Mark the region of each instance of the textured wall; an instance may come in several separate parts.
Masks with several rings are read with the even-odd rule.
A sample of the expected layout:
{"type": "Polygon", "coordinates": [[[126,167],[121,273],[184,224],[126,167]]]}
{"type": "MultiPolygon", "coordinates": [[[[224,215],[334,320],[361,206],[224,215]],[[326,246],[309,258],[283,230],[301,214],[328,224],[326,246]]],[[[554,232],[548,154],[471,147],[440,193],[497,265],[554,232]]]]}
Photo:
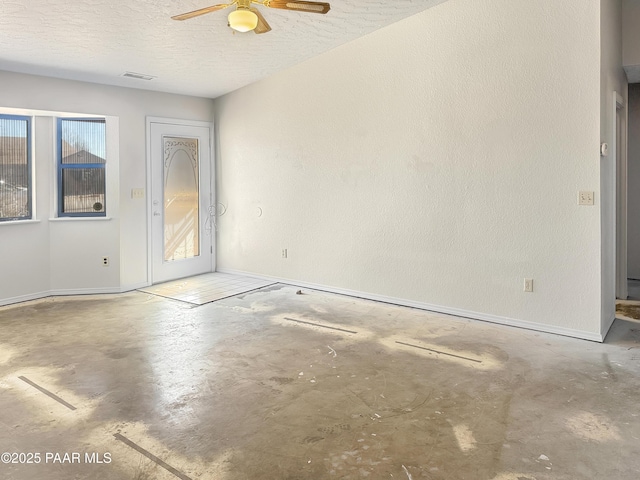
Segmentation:
{"type": "Polygon", "coordinates": [[[628,194],[628,274],[629,278],[640,279],[640,84],[629,85],[629,124],[628,137],[629,141],[628,146],[628,183],[629,187],[628,194]]]}
{"type": "Polygon", "coordinates": [[[600,80],[599,2],[540,0],[450,0],[445,3],[217,100],[219,200],[229,208],[220,221],[218,267],[252,272],[458,309],[476,316],[509,319],[594,335],[600,334],[600,207],[577,207],[578,190],[599,190],[600,80]],[[523,277],[534,278],[535,293],[523,294],[523,277]],[[288,248],[289,259],[281,259],[281,248],[288,248]]]}
{"type": "Polygon", "coordinates": [[[623,42],[624,46],[623,51],[623,64],[626,66],[640,66],[640,0],[623,0],[623,42]]]}

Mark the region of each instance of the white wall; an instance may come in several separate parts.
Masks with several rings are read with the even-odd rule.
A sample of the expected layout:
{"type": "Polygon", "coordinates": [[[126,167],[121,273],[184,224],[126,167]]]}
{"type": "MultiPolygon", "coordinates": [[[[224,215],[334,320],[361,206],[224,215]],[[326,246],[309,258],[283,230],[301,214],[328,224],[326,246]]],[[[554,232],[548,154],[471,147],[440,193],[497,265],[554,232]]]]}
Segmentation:
{"type": "MultiPolygon", "coordinates": [[[[622,66],[622,0],[601,0],[600,26],[601,24],[601,77],[600,90],[601,94],[600,135],[601,143],[613,144],[615,140],[614,115],[615,109],[614,92],[620,94],[626,104],[627,90],[626,76],[622,66]]],[[[605,336],[615,318],[616,238],[616,154],[612,154],[600,160],[600,200],[602,245],[601,246],[602,292],[601,335],[605,336]]]]}
{"type": "Polygon", "coordinates": [[[450,0],[438,6],[216,100],[219,200],[229,208],[220,221],[218,266],[220,270],[248,272],[396,299],[438,310],[596,339],[601,337],[600,207],[577,207],[578,190],[600,190],[600,4],[581,0],[450,0]],[[534,278],[535,293],[522,293],[524,277],[534,278]],[[288,248],[289,259],[281,259],[282,248],[288,248]]]}
{"type": "Polygon", "coordinates": [[[629,278],[640,279],[640,84],[629,85],[629,94],[628,167],[628,260],[628,274],[629,278]]]}
{"type": "Polygon", "coordinates": [[[640,66],[640,0],[623,0],[623,64],[626,66],[640,66]]]}
{"type": "Polygon", "coordinates": [[[108,170],[107,213],[111,220],[49,221],[53,214],[54,157],[50,154],[54,136],[50,118],[38,118],[35,125],[39,127],[35,156],[37,223],[0,225],[0,266],[10,274],[0,276],[0,304],[33,297],[50,292],[58,293],[126,290],[147,283],[147,222],[145,200],[131,198],[131,189],[146,187],[146,145],[145,140],[146,116],[153,116],[206,121],[212,118],[213,100],[4,72],[0,71],[0,108],[9,108],[106,115],[111,140],[116,137],[116,143],[108,148],[108,170]],[[111,264],[109,268],[102,267],[100,261],[103,256],[110,256],[111,264]]]}

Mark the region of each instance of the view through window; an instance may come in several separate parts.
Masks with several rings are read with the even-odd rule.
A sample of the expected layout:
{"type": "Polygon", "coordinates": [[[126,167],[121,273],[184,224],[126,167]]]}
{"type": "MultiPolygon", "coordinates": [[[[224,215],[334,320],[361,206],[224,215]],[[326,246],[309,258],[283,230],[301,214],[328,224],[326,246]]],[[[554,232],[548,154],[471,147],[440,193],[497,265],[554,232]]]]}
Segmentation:
{"type": "Polygon", "coordinates": [[[31,121],[30,117],[10,115],[0,115],[0,221],[32,219],[31,169],[30,132],[31,121]]]}
{"type": "Polygon", "coordinates": [[[59,199],[58,216],[106,216],[105,198],[106,130],[106,124],[105,119],[76,119],[64,118],[58,120],[59,161],[58,165],[59,171],[58,182],[59,199]]]}

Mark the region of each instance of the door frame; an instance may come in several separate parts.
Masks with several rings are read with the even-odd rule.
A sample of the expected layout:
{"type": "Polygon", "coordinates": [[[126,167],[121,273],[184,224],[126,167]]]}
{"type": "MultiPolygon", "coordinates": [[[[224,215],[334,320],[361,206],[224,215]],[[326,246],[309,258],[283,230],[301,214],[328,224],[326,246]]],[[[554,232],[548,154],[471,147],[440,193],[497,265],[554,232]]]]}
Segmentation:
{"type": "Polygon", "coordinates": [[[614,232],[616,256],[615,287],[615,297],[621,299],[628,299],[628,294],[627,274],[628,268],[627,240],[628,206],[627,194],[628,186],[627,139],[628,113],[628,105],[625,101],[624,97],[617,92],[613,92],[613,128],[611,152],[616,173],[615,177],[615,227],[614,232]]]}
{"type": "MultiPolygon", "coordinates": [[[[215,163],[213,144],[214,127],[213,122],[199,121],[162,117],[146,116],[146,205],[147,227],[147,285],[153,285],[153,253],[152,244],[153,240],[152,217],[152,186],[153,182],[152,175],[151,141],[151,124],[160,124],[193,127],[203,127],[209,129],[209,146],[208,144],[210,163],[210,179],[211,205],[215,205],[217,196],[215,188],[216,183],[215,176],[215,163]]],[[[213,219],[211,219],[211,272],[216,271],[216,233],[213,219]]]]}

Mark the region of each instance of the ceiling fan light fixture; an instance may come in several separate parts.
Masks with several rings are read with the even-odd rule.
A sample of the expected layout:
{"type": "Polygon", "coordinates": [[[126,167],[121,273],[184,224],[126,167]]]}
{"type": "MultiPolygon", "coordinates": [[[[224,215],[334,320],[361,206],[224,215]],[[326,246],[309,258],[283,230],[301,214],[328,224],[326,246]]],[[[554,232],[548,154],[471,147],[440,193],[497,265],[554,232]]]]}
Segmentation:
{"type": "Polygon", "coordinates": [[[239,32],[246,32],[254,30],[257,26],[258,22],[258,18],[255,13],[247,9],[243,9],[239,8],[229,14],[228,19],[229,26],[233,29],[239,32]]]}

